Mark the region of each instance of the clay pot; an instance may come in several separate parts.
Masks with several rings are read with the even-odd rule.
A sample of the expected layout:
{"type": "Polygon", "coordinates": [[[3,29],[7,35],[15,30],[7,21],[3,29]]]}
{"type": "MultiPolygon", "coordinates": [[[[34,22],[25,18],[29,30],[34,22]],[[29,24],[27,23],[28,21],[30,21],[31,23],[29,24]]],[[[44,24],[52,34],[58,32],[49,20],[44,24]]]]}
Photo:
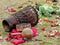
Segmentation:
{"type": "Polygon", "coordinates": [[[35,26],[38,22],[38,15],[36,9],[32,6],[28,6],[19,11],[14,14],[13,14],[7,18],[2,21],[2,24],[6,32],[7,31],[11,31],[14,27],[15,29],[16,24],[25,23],[30,23],[32,25],[30,26],[35,26]]]}

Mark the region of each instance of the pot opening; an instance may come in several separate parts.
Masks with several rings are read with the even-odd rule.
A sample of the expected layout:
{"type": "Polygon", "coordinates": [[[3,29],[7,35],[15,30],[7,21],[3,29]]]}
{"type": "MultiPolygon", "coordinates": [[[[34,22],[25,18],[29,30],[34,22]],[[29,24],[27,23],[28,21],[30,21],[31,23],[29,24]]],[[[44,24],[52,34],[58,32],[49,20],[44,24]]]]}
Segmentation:
{"type": "Polygon", "coordinates": [[[2,24],[6,32],[7,30],[7,33],[10,29],[10,27],[7,21],[5,20],[3,20],[2,24]]]}

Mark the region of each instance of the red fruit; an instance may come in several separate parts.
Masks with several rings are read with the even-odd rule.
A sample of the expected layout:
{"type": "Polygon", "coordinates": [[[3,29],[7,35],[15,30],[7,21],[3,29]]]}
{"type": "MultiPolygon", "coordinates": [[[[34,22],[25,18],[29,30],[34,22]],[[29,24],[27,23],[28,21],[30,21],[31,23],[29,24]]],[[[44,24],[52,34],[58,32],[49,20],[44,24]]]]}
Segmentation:
{"type": "Polygon", "coordinates": [[[54,23],[54,21],[53,20],[49,20],[49,22],[54,23]]]}
{"type": "Polygon", "coordinates": [[[59,35],[59,32],[55,32],[55,35],[59,35]]]}
{"type": "Polygon", "coordinates": [[[10,12],[16,12],[16,10],[15,10],[11,7],[7,7],[7,11],[10,12]]]}
{"type": "Polygon", "coordinates": [[[17,11],[12,9],[11,12],[15,12],[17,11]]]}
{"type": "Polygon", "coordinates": [[[52,27],[54,27],[58,25],[56,23],[52,23],[51,26],[52,27]]]}
{"type": "Polygon", "coordinates": [[[45,28],[41,28],[42,31],[45,31],[45,28]]]}

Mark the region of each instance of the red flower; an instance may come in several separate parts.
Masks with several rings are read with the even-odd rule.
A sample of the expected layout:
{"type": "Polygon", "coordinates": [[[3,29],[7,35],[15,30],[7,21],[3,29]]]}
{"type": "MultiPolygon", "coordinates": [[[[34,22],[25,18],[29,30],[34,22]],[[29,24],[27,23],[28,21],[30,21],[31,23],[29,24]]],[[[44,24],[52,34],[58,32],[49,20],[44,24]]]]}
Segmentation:
{"type": "Polygon", "coordinates": [[[11,40],[11,38],[7,38],[4,40],[9,41],[11,40]]]}
{"type": "Polygon", "coordinates": [[[25,42],[25,41],[21,39],[19,40],[15,40],[10,43],[13,43],[15,45],[17,45],[25,42]]]}
{"type": "Polygon", "coordinates": [[[37,36],[38,35],[37,30],[35,27],[31,27],[31,28],[33,32],[33,37],[37,36]]]}
{"type": "Polygon", "coordinates": [[[12,33],[14,33],[18,32],[15,28],[14,30],[13,28],[12,33]]]}

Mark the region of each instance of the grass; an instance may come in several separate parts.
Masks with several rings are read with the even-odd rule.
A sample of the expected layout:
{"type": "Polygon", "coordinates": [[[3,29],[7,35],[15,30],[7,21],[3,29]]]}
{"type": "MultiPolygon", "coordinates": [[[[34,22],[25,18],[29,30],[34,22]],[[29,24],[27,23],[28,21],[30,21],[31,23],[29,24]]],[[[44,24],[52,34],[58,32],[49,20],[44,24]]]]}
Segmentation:
{"type": "MultiPolygon", "coordinates": [[[[27,1],[29,0],[1,0],[0,3],[0,31],[2,34],[4,38],[3,37],[4,40],[1,42],[0,43],[2,45],[14,45],[9,42],[6,42],[5,40],[6,35],[7,37],[7,32],[5,32],[2,26],[2,20],[3,20],[8,16],[11,14],[12,14],[14,13],[7,12],[5,9],[6,7],[11,6],[13,7],[18,11],[24,7],[28,5],[33,5],[34,7],[35,3],[35,2],[42,3],[42,2],[44,3],[46,2],[43,2],[45,0],[40,0],[42,1],[39,0],[30,0],[30,2],[27,1]],[[19,7],[19,8],[18,9],[18,7],[19,7]]],[[[26,41],[25,43],[21,44],[18,45],[60,45],[59,41],[60,43],[60,39],[53,37],[48,38],[43,36],[44,34],[43,30],[42,32],[41,29],[42,27],[46,27],[46,29],[50,30],[48,29],[52,30],[52,27],[50,25],[52,24],[45,22],[44,21],[42,25],[37,24],[36,26],[37,30],[38,28],[39,36],[33,38],[33,40],[38,39],[39,40],[43,40],[41,41],[26,41]]],[[[50,17],[46,17],[49,19],[56,20],[54,16],[50,17]]],[[[46,18],[44,17],[42,16],[42,18],[46,18]]],[[[58,27],[56,28],[59,28],[60,31],[60,28],[58,27]]],[[[59,36],[59,38],[60,38],[60,37],[59,36]]]]}

